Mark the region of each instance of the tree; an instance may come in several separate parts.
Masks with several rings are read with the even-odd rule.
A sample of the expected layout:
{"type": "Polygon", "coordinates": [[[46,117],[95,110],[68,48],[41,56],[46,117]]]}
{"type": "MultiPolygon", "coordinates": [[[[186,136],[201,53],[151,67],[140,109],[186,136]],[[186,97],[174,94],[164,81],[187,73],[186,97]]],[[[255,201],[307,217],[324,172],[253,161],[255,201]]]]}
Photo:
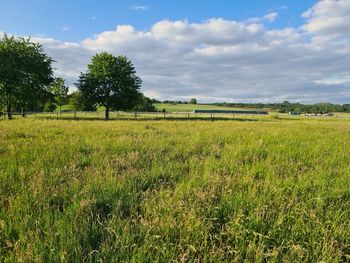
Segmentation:
{"type": "Polygon", "coordinates": [[[44,107],[44,111],[47,112],[52,112],[56,110],[57,106],[56,104],[50,101],[46,103],[44,107]]]}
{"type": "Polygon", "coordinates": [[[5,34],[0,40],[0,97],[1,105],[3,103],[9,119],[12,119],[12,111],[14,107],[21,108],[23,116],[26,108],[35,106],[40,101],[50,100],[51,95],[49,87],[53,80],[52,76],[53,72],[51,65],[53,61],[50,57],[45,54],[41,45],[39,44],[30,42],[30,39],[10,37],[5,34]]]}
{"type": "Polygon", "coordinates": [[[190,100],[190,104],[197,104],[197,99],[193,98],[190,100]]]}
{"type": "Polygon", "coordinates": [[[69,89],[68,86],[65,86],[65,82],[64,79],[60,78],[55,78],[55,79],[51,86],[51,91],[54,97],[55,101],[59,108],[59,112],[61,115],[61,111],[62,105],[69,103],[68,102],[68,93],[69,89]]]}
{"type": "Polygon", "coordinates": [[[130,60],[124,56],[114,56],[111,54],[104,52],[95,55],[91,61],[86,72],[80,75],[77,85],[78,90],[82,93],[83,98],[88,101],[101,105],[105,107],[105,119],[108,120],[110,110],[128,110],[133,108],[140,101],[141,95],[139,91],[142,81],[137,75],[134,67],[130,60]]]}
{"type": "Polygon", "coordinates": [[[74,110],[89,111],[95,111],[96,109],[96,107],[94,103],[90,101],[87,100],[80,91],[75,91],[69,95],[69,103],[72,107],[74,110]]]}
{"type": "Polygon", "coordinates": [[[141,98],[140,102],[135,106],[133,110],[135,111],[144,112],[156,112],[157,110],[154,105],[153,101],[149,98],[142,95],[141,98]]]}

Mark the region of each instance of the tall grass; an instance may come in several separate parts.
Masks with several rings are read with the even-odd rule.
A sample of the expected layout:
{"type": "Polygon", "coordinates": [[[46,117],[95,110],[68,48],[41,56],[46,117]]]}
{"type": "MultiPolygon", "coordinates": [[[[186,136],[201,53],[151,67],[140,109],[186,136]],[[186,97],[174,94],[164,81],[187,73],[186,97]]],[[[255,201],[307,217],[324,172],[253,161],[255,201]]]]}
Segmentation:
{"type": "Polygon", "coordinates": [[[217,121],[213,122],[179,121],[175,122],[159,121],[116,121],[112,122],[86,121],[42,120],[0,121],[0,261],[19,262],[97,262],[228,262],[232,261],[249,262],[345,262],[350,260],[350,148],[350,121],[290,120],[274,120],[254,122],[217,121]]]}

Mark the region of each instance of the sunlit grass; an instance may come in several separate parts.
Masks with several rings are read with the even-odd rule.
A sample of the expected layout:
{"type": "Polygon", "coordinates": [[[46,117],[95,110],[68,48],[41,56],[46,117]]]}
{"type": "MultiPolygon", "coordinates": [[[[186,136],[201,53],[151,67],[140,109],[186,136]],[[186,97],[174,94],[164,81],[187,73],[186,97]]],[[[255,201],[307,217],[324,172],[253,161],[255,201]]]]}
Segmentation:
{"type": "Polygon", "coordinates": [[[273,261],[278,262],[338,262],[350,260],[350,155],[348,143],[350,139],[350,122],[345,119],[279,119],[269,118],[246,122],[234,121],[102,121],[44,120],[30,118],[0,122],[0,261],[27,262],[35,261],[48,262],[70,261],[165,262],[171,261],[206,262],[234,261],[259,262],[273,261]]]}

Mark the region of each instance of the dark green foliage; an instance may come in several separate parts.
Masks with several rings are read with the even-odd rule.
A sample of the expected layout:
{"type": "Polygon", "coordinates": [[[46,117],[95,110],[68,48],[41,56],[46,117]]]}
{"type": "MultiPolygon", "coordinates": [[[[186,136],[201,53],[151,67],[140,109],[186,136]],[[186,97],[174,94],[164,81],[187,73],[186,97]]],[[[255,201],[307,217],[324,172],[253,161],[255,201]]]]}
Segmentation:
{"type": "Polygon", "coordinates": [[[133,110],[135,111],[142,112],[156,112],[157,110],[153,104],[153,101],[149,98],[148,98],[143,95],[142,94],[140,102],[135,106],[133,110]]]}
{"type": "Polygon", "coordinates": [[[192,98],[189,103],[192,104],[197,104],[197,99],[196,98],[192,98]]]}
{"type": "Polygon", "coordinates": [[[48,87],[53,82],[52,74],[53,74],[51,65],[52,59],[45,54],[41,45],[36,43],[32,43],[29,39],[10,37],[5,34],[0,40],[0,98],[1,103],[5,109],[10,119],[13,117],[11,113],[14,108],[21,108],[24,113],[25,109],[35,107],[39,102],[43,103],[53,98],[48,87]]]}
{"type": "Polygon", "coordinates": [[[82,95],[86,100],[105,107],[106,111],[104,119],[109,120],[109,110],[129,110],[136,106],[140,100],[141,94],[139,91],[142,81],[136,74],[133,64],[124,56],[113,56],[112,54],[104,53],[97,54],[92,58],[91,62],[88,66],[88,70],[80,75],[77,86],[82,95]]]}
{"type": "Polygon", "coordinates": [[[85,96],[85,98],[82,93],[83,92],[77,91],[75,91],[69,95],[69,105],[71,105],[74,110],[83,111],[96,111],[96,104],[88,100],[89,98],[85,96]]]}
{"type": "Polygon", "coordinates": [[[61,113],[61,109],[62,105],[64,105],[68,103],[68,93],[69,89],[68,86],[65,85],[65,83],[64,79],[60,78],[55,78],[55,79],[53,83],[50,88],[55,100],[55,101],[59,108],[59,109],[61,113]]]}
{"type": "Polygon", "coordinates": [[[47,102],[45,105],[44,110],[46,112],[52,112],[56,110],[57,106],[55,103],[51,102],[47,102]]]}

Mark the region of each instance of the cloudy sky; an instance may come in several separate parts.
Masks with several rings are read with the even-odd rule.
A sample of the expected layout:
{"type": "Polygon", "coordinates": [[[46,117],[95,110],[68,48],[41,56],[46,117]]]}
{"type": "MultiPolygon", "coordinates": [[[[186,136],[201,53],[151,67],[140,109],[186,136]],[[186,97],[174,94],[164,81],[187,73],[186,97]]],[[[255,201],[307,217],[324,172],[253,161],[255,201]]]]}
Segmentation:
{"type": "Polygon", "coordinates": [[[220,1],[202,0],[179,0],[175,1],[153,0],[134,1],[62,0],[0,0],[0,31],[19,36],[31,36],[32,40],[42,43],[45,49],[55,60],[56,75],[64,77],[72,87],[80,72],[84,71],[92,55],[98,52],[107,51],[116,55],[123,54],[131,59],[143,81],[142,91],[150,97],[160,99],[173,99],[180,100],[195,97],[201,102],[225,101],[230,102],[273,102],[287,100],[308,103],[321,102],[350,103],[350,0],[295,1],[267,0],[224,0],[220,1]]]}

